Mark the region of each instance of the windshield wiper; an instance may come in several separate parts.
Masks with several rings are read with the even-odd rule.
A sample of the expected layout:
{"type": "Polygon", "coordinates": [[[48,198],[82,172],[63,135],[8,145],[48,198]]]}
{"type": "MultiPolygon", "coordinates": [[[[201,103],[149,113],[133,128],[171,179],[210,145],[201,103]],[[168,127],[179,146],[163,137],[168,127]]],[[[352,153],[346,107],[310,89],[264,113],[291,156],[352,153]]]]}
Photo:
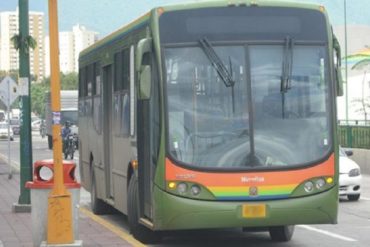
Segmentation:
{"type": "Polygon", "coordinates": [[[285,40],[284,50],[282,67],[281,84],[280,91],[282,95],[282,117],[284,120],[285,116],[285,93],[292,88],[291,87],[292,68],[293,64],[293,42],[290,36],[287,36],[285,40]]]}
{"type": "MultiPolygon", "coordinates": [[[[204,38],[199,40],[200,45],[202,49],[220,77],[223,81],[226,87],[230,87],[234,86],[235,82],[234,78],[233,80],[232,72],[228,70],[215,51],[210,43],[207,38],[204,38]]],[[[231,66],[231,59],[230,61],[229,60],[231,66]]]]}
{"type": "Polygon", "coordinates": [[[292,68],[293,62],[293,42],[292,40],[288,35],[285,40],[282,69],[281,82],[281,90],[280,88],[281,93],[286,93],[291,87],[292,68]]]}

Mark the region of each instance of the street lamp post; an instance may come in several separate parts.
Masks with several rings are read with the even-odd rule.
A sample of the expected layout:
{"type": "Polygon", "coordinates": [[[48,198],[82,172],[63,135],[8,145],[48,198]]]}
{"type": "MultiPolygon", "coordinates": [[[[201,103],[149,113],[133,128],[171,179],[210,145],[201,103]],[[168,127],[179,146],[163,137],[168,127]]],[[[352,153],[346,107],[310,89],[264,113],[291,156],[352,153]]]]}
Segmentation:
{"type": "Polygon", "coordinates": [[[30,190],[25,188],[25,182],[32,180],[32,141],[30,125],[31,106],[30,99],[30,78],[29,55],[29,46],[24,42],[25,38],[29,36],[29,11],[28,7],[29,5],[28,0],[19,0],[19,35],[21,40],[19,52],[19,83],[22,89],[22,94],[20,98],[21,108],[21,114],[20,121],[21,119],[20,140],[20,194],[18,204],[13,204],[13,211],[18,212],[31,211],[30,202],[30,190]]]}
{"type": "Polygon", "coordinates": [[[348,125],[348,88],[348,71],[347,54],[347,15],[346,0],[344,0],[344,19],[345,43],[345,72],[346,90],[345,104],[346,106],[346,125],[348,125]]]}

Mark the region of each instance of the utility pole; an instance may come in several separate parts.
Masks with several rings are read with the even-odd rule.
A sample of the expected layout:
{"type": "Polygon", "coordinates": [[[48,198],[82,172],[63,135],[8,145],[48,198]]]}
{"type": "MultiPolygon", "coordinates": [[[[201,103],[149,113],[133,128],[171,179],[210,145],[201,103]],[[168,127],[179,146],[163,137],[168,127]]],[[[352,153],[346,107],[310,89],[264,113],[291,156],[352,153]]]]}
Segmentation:
{"type": "Polygon", "coordinates": [[[19,0],[19,34],[21,42],[20,41],[19,56],[19,83],[21,88],[20,105],[21,110],[20,123],[20,194],[18,204],[13,204],[13,212],[23,212],[31,210],[30,201],[30,190],[25,188],[25,183],[32,180],[32,143],[30,119],[31,119],[30,85],[29,46],[24,41],[29,35],[29,4],[28,0],[19,0]]]}
{"type": "Polygon", "coordinates": [[[346,0],[344,0],[344,16],[345,40],[345,73],[346,91],[345,103],[346,107],[346,125],[348,126],[349,115],[348,102],[348,64],[347,51],[348,53],[347,32],[347,7],[346,0]]]}
{"type": "MultiPolygon", "coordinates": [[[[64,183],[63,172],[62,147],[61,128],[60,101],[60,77],[59,54],[58,16],[57,5],[57,0],[49,0],[49,25],[50,47],[51,79],[51,107],[53,116],[52,121],[53,147],[54,173],[54,181],[52,190],[48,197],[48,207],[47,244],[68,244],[77,243],[74,241],[73,230],[72,208],[71,193],[66,188],[64,183]]],[[[82,242],[78,245],[72,245],[75,246],[82,246],[82,242]]]]}

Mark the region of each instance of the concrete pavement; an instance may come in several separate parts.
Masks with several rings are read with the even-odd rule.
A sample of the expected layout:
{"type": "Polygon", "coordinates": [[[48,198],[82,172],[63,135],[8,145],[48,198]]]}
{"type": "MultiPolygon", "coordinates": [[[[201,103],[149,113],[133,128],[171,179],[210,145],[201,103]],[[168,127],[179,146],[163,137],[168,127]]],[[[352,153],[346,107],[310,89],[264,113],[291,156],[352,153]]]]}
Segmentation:
{"type": "MultiPolygon", "coordinates": [[[[13,174],[13,179],[8,179],[9,166],[4,160],[0,159],[0,247],[8,247],[33,246],[32,239],[32,228],[31,213],[12,213],[12,205],[18,201],[20,186],[20,177],[18,173],[13,174]]],[[[79,239],[83,241],[83,246],[133,246],[121,236],[110,229],[110,228],[99,223],[90,216],[88,209],[80,210],[79,219],[79,239]]]]}

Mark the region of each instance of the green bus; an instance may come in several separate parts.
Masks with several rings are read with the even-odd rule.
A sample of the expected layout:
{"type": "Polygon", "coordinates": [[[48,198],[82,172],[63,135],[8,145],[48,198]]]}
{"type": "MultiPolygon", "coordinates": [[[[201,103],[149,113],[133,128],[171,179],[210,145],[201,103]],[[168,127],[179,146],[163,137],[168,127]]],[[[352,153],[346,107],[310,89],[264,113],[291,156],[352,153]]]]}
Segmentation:
{"type": "Polygon", "coordinates": [[[324,6],[273,1],[227,0],[181,4],[156,8],[83,51],[79,59],[79,146],[81,183],[91,194],[92,211],[97,214],[105,214],[113,207],[127,215],[130,229],[134,237],[144,242],[158,241],[163,233],[170,230],[228,228],[259,229],[269,231],[272,240],[287,241],[291,239],[296,224],[336,224],[338,208],[338,146],[336,136],[336,96],[342,95],[342,80],[340,70],[340,46],[334,36],[324,6]]]}

